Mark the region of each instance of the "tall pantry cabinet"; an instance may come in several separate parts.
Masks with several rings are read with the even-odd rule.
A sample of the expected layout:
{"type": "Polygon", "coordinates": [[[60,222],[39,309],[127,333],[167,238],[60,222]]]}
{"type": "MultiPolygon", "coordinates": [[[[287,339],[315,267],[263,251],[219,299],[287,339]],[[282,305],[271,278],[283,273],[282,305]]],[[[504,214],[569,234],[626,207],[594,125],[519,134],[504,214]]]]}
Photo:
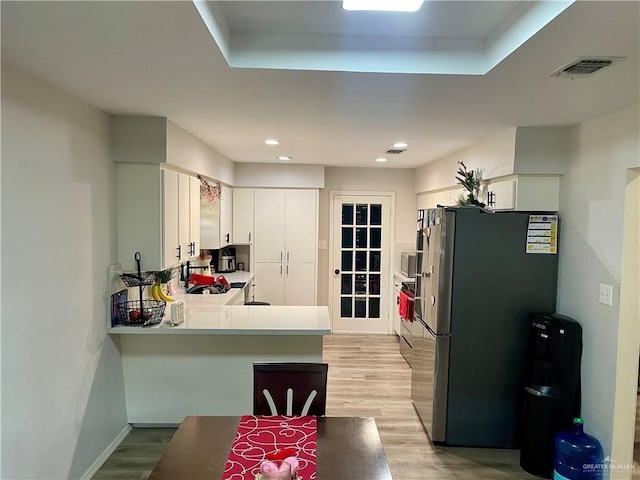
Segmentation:
{"type": "Polygon", "coordinates": [[[318,208],[318,190],[268,189],[255,189],[255,238],[254,242],[255,294],[256,300],[269,302],[273,305],[316,305],[316,299],[318,208]]]}

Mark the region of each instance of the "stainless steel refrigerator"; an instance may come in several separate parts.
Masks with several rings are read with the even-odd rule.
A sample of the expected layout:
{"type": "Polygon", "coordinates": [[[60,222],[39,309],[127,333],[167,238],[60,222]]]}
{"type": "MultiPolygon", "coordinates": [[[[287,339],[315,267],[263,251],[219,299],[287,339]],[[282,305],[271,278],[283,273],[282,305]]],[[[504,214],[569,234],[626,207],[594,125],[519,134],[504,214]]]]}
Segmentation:
{"type": "Polygon", "coordinates": [[[418,211],[417,258],[415,317],[412,324],[413,356],[411,394],[416,409],[432,441],[437,444],[464,446],[517,448],[522,406],[523,379],[528,335],[528,312],[555,312],[558,263],[558,216],[548,212],[489,212],[477,207],[449,207],[418,211]]]}

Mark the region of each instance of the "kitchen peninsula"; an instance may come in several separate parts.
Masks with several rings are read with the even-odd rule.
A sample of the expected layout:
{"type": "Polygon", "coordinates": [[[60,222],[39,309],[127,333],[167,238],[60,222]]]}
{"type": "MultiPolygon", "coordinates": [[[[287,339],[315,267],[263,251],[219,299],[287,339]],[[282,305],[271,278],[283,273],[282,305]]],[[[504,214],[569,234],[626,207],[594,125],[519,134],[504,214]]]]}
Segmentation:
{"type": "Polygon", "coordinates": [[[186,415],[240,415],[252,412],[253,373],[252,363],[258,361],[322,362],[322,337],[331,333],[328,308],[324,306],[252,306],[220,305],[220,295],[184,295],[185,307],[185,322],[173,327],[165,323],[150,328],[117,326],[108,330],[112,336],[118,336],[123,365],[128,422],[137,425],[179,424],[186,415]]]}

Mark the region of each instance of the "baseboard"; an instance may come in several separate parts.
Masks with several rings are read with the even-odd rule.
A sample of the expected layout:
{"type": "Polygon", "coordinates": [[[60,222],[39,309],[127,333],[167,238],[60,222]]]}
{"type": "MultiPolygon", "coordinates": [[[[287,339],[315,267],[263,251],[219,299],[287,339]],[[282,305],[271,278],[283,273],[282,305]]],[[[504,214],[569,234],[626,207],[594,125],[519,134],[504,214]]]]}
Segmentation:
{"type": "Polygon", "coordinates": [[[129,433],[132,429],[132,425],[127,424],[111,443],[94,462],[85,473],[81,476],[81,480],[90,480],[109,457],[116,449],[119,445],[129,433]]]}

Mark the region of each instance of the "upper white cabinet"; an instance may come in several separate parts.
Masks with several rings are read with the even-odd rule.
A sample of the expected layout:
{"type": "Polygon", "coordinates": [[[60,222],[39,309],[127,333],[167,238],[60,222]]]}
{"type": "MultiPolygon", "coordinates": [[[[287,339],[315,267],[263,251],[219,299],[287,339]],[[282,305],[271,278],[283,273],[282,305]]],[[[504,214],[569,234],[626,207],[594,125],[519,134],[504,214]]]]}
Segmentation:
{"type": "Polygon", "coordinates": [[[163,201],[163,269],[199,254],[200,235],[199,214],[199,182],[195,177],[169,170],[162,169],[163,201]]]}
{"type": "Polygon", "coordinates": [[[499,181],[490,183],[487,188],[488,196],[486,204],[495,210],[511,210],[515,209],[516,187],[516,179],[511,179],[509,180],[499,181]]]}
{"type": "Polygon", "coordinates": [[[181,254],[181,250],[179,228],[179,195],[178,190],[179,186],[178,173],[170,170],[162,170],[162,196],[163,224],[162,229],[163,251],[162,266],[170,265],[180,260],[181,254]]]}
{"type": "Polygon", "coordinates": [[[199,221],[192,225],[193,212],[191,207],[199,196],[199,190],[192,188],[192,177],[170,170],[162,169],[157,165],[116,163],[117,198],[118,256],[124,270],[131,270],[135,269],[134,252],[140,252],[142,257],[142,269],[147,270],[158,270],[169,267],[198,253],[199,234],[199,221]]]}
{"type": "Polygon", "coordinates": [[[233,203],[232,190],[226,187],[222,187],[221,197],[215,203],[210,203],[205,199],[200,200],[200,228],[201,248],[206,249],[219,249],[232,243],[232,215],[233,203]]]}
{"type": "Polygon", "coordinates": [[[254,189],[233,189],[233,210],[232,231],[233,231],[232,240],[234,244],[249,244],[253,242],[254,222],[254,189]]]}
{"type": "Polygon", "coordinates": [[[189,199],[190,203],[189,210],[190,214],[189,231],[192,253],[194,256],[199,254],[201,246],[200,243],[200,180],[195,177],[189,177],[190,185],[189,183],[190,192],[189,199]]]}
{"type": "Polygon", "coordinates": [[[222,187],[222,194],[220,204],[220,216],[221,246],[223,247],[232,243],[233,213],[233,189],[226,187],[222,187]]]}
{"type": "Polygon", "coordinates": [[[255,194],[255,229],[254,252],[255,257],[256,299],[276,305],[314,305],[316,301],[317,251],[318,194],[317,190],[256,189],[255,194]]]}
{"type": "MultiPolygon", "coordinates": [[[[559,184],[560,180],[559,176],[543,176],[539,175],[525,176],[521,175],[516,178],[494,181],[489,184],[487,190],[493,201],[492,209],[497,210],[516,210],[525,211],[530,210],[553,211],[557,211],[559,207],[559,184]]],[[[489,196],[485,203],[489,204],[489,196]]]]}

